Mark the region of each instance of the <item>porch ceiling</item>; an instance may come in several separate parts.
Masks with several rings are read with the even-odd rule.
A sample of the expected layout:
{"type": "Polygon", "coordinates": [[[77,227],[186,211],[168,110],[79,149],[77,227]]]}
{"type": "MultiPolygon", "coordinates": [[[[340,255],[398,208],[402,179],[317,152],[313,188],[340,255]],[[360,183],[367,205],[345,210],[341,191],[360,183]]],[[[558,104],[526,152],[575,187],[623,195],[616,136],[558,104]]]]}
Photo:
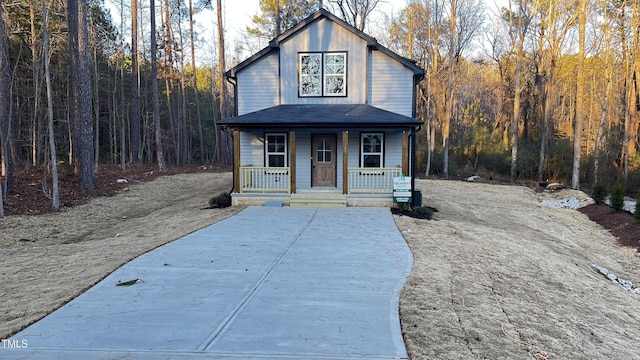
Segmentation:
{"type": "Polygon", "coordinates": [[[241,127],[324,127],[356,128],[361,127],[377,127],[381,128],[412,127],[420,126],[422,122],[416,119],[364,104],[345,104],[329,105],[323,104],[321,105],[280,105],[250,113],[221,120],[220,124],[224,126],[241,127]]]}

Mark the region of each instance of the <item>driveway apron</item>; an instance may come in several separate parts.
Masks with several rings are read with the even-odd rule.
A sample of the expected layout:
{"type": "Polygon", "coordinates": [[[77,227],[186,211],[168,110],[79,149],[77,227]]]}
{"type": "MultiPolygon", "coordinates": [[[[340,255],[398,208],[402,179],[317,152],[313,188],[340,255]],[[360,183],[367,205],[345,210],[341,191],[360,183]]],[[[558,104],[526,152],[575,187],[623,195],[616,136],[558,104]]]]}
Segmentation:
{"type": "Polygon", "coordinates": [[[304,209],[285,207],[250,207],[234,216],[149,252],[128,263],[64,306],[0,344],[0,359],[196,359],[200,358],[263,359],[399,359],[407,357],[400,329],[398,310],[399,294],[412,266],[412,257],[387,208],[304,209]],[[122,286],[116,284],[136,279],[135,284],[122,286]]]}

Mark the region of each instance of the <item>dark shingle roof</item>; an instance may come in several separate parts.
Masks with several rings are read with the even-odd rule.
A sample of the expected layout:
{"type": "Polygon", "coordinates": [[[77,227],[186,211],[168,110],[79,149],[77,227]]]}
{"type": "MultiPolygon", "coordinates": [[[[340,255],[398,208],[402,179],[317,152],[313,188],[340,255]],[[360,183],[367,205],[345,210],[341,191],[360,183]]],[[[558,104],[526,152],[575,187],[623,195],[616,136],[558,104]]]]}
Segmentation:
{"type": "Polygon", "coordinates": [[[349,104],[327,105],[280,105],[250,113],[221,120],[220,124],[224,126],[241,127],[326,127],[332,126],[337,127],[415,127],[423,124],[419,120],[364,104],[349,104]]]}

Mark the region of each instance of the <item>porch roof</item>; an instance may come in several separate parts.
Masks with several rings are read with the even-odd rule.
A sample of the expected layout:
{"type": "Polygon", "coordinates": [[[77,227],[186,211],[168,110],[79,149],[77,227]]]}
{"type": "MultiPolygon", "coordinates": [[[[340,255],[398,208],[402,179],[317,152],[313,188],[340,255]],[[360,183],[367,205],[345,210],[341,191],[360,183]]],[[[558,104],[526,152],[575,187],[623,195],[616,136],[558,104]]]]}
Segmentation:
{"type": "Polygon", "coordinates": [[[237,127],[303,127],[337,127],[341,128],[372,127],[378,128],[387,127],[417,127],[423,123],[419,120],[364,104],[338,104],[332,105],[322,104],[312,105],[306,104],[304,105],[280,105],[249,113],[221,120],[219,123],[224,126],[237,127]]]}

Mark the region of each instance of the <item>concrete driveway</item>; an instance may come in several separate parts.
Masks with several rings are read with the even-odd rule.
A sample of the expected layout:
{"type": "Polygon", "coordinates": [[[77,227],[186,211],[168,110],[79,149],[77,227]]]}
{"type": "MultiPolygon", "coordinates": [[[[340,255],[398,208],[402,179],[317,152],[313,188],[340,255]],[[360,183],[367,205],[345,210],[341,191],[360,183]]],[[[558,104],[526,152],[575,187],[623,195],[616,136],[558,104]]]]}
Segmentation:
{"type": "Polygon", "coordinates": [[[237,215],[154,250],[128,263],[63,307],[0,344],[0,359],[187,359],[210,358],[255,359],[394,359],[407,357],[400,329],[398,310],[399,294],[412,265],[411,254],[387,208],[306,209],[283,207],[249,207],[237,215]],[[136,279],[135,284],[122,286],[116,284],[136,279]]]}

